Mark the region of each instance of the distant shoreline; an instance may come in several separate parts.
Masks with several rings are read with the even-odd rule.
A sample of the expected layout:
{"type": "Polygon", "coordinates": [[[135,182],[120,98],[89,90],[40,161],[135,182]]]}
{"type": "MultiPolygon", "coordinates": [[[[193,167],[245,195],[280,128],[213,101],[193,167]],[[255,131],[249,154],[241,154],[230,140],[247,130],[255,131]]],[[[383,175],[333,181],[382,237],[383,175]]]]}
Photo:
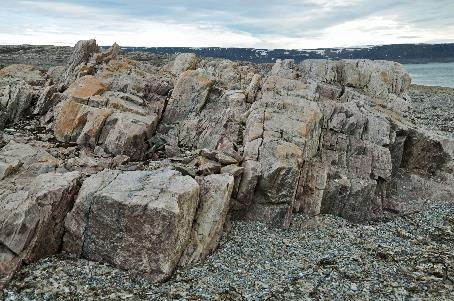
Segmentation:
{"type": "MultiPolygon", "coordinates": [[[[310,55],[304,58],[311,59],[332,59],[337,60],[342,58],[322,57],[322,53],[325,55],[331,55],[332,49],[327,52],[324,50],[307,50],[306,52],[286,50],[274,50],[271,53],[269,50],[244,48],[156,48],[134,47],[122,47],[122,54],[132,59],[140,61],[163,61],[171,59],[176,53],[187,52],[194,52],[200,57],[224,59],[264,64],[270,64],[269,60],[284,59],[289,58],[293,59],[297,62],[302,59],[303,55],[310,55]]],[[[61,46],[7,45],[5,46],[0,46],[0,68],[13,64],[27,64],[32,65],[43,71],[55,66],[64,65],[73,50],[73,47],[61,46]]],[[[418,75],[424,77],[424,72],[420,74],[416,73],[407,65],[420,65],[424,69],[423,65],[427,65],[433,63],[454,63],[454,44],[452,44],[452,51],[446,52],[446,56],[436,58],[432,55],[426,58],[421,58],[403,59],[397,60],[390,58],[386,60],[396,61],[405,65],[414,79],[415,83],[427,85],[424,80],[417,80],[418,75]]],[[[363,49],[354,50],[343,49],[343,51],[364,51],[371,52],[374,48],[365,48],[363,49]]],[[[370,55],[363,57],[356,57],[356,59],[384,59],[382,58],[375,58],[370,55]]],[[[445,80],[433,81],[434,85],[442,87],[445,80]]],[[[444,50],[450,50],[451,44],[441,45],[448,48],[444,50]]],[[[412,45],[419,47],[425,47],[428,45],[412,45]]],[[[416,71],[421,68],[414,66],[416,71]]],[[[450,82],[447,86],[453,86],[450,82]]],[[[380,46],[381,48],[390,46],[380,46]]],[[[444,76],[446,79],[450,76],[444,76]]]]}
{"type": "MultiPolygon", "coordinates": [[[[278,59],[292,59],[298,62],[308,59],[330,59],[334,60],[347,59],[363,59],[395,61],[404,64],[412,64],[445,63],[454,62],[454,43],[448,44],[401,44],[374,46],[356,47],[323,48],[317,49],[271,49],[237,48],[205,47],[196,48],[192,47],[121,47],[123,54],[134,53],[138,53],[164,55],[173,55],[188,52],[194,53],[200,57],[222,58],[234,61],[247,61],[255,63],[273,63],[278,59]]],[[[34,45],[27,45],[8,45],[0,46],[0,62],[5,59],[5,55],[32,54],[38,52],[57,52],[69,56],[72,51],[72,47],[68,46],[34,45]]]]}
{"type": "Polygon", "coordinates": [[[454,88],[441,86],[433,86],[416,84],[412,84],[410,90],[420,90],[432,93],[442,93],[454,96],[454,88]]]}

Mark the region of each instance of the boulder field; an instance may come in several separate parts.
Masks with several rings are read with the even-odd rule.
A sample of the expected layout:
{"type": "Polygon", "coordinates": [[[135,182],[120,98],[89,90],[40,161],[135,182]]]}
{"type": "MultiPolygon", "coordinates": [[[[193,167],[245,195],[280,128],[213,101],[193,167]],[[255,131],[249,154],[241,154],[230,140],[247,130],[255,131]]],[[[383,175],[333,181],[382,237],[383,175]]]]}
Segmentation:
{"type": "Polygon", "coordinates": [[[181,54],[161,64],[134,61],[122,56],[117,43],[102,53],[95,40],[79,41],[65,66],[52,67],[45,74],[28,65],[12,65],[0,70],[0,236],[0,275],[5,283],[20,266],[59,252],[67,252],[87,259],[106,263],[147,277],[156,282],[168,279],[176,268],[200,262],[215,249],[230,219],[258,220],[286,229],[292,222],[292,216],[297,213],[310,215],[333,214],[355,222],[379,221],[384,211],[403,213],[413,210],[410,200],[400,199],[398,192],[401,185],[418,188],[421,182],[434,176],[441,180],[436,189],[424,191],[430,199],[454,198],[454,140],[428,132],[409,121],[410,99],[407,93],[412,79],[400,64],[386,61],[354,60],[306,60],[297,65],[291,60],[279,60],[273,65],[261,65],[217,59],[201,59],[192,54],[181,54]]]}

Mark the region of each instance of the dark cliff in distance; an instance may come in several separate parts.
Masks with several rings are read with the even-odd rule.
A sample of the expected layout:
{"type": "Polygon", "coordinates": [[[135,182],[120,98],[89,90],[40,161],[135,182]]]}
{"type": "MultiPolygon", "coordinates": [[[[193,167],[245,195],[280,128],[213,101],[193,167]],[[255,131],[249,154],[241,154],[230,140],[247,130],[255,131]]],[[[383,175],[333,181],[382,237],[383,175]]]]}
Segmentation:
{"type": "Polygon", "coordinates": [[[232,60],[250,61],[256,63],[272,63],[279,59],[293,59],[298,62],[308,59],[358,59],[389,60],[404,63],[450,62],[454,61],[454,43],[452,44],[403,44],[363,47],[341,48],[324,48],[309,50],[264,49],[242,48],[226,48],[212,47],[208,48],[168,47],[125,47],[121,49],[125,52],[143,52],[159,54],[175,54],[179,53],[192,52],[201,57],[209,57],[224,58],[232,60]]]}
{"type": "MultiPolygon", "coordinates": [[[[306,50],[268,49],[240,48],[227,48],[211,47],[201,48],[179,47],[122,47],[121,51],[125,55],[134,59],[144,61],[155,60],[162,61],[165,56],[189,52],[194,53],[200,57],[223,58],[238,61],[248,61],[256,63],[273,63],[278,59],[293,59],[298,62],[308,59],[360,59],[387,60],[405,63],[454,62],[454,43],[449,44],[403,44],[363,47],[339,48],[329,48],[306,50]]],[[[0,46],[0,68],[12,64],[21,63],[33,65],[43,70],[53,66],[62,65],[68,58],[72,51],[72,47],[43,46],[19,45],[21,46],[0,46]]]]}

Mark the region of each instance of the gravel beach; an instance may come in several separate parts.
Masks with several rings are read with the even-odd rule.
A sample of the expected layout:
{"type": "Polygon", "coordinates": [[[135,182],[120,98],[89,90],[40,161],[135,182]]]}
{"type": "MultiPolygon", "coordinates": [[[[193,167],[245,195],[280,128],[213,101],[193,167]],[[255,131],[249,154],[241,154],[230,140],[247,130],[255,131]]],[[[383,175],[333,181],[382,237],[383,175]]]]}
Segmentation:
{"type": "Polygon", "coordinates": [[[84,260],[78,260],[62,255],[43,260],[23,269],[3,292],[3,298],[8,301],[15,300],[321,300],[454,300],[454,203],[434,203],[427,201],[422,205],[423,211],[401,216],[389,216],[385,221],[363,225],[352,224],[340,218],[328,215],[311,218],[297,215],[289,231],[269,228],[260,223],[242,222],[233,222],[230,233],[223,238],[219,249],[202,264],[185,269],[178,270],[168,282],[158,286],[109,266],[84,260]]]}
{"type": "Polygon", "coordinates": [[[409,94],[412,100],[412,122],[417,125],[442,135],[454,138],[454,89],[450,88],[412,85],[409,94]]]}

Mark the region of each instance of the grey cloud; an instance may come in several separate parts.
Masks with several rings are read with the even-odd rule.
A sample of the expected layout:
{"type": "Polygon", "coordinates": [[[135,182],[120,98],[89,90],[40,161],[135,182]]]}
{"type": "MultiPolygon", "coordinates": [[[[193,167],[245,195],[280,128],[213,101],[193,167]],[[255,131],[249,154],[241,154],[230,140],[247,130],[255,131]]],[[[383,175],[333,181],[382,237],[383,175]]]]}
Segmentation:
{"type": "MultiPolygon", "coordinates": [[[[60,18],[81,22],[85,19],[99,28],[109,26],[100,24],[105,17],[124,22],[129,18],[136,20],[150,20],[181,24],[195,24],[199,26],[214,26],[240,32],[248,33],[256,37],[273,36],[288,38],[308,38],[322,36],[325,29],[351,21],[364,19],[368,17],[395,16],[403,24],[430,30],[439,30],[443,27],[454,26],[454,1],[450,0],[429,1],[425,0],[359,0],[341,1],[309,0],[252,0],[248,1],[242,0],[219,1],[205,0],[169,0],[165,1],[149,0],[49,0],[22,1],[2,0],[4,9],[0,13],[0,17],[7,18],[8,14],[18,15],[15,23],[7,22],[0,25],[0,32],[9,31],[19,31],[33,22],[38,26],[42,24],[52,24],[53,19],[60,18]],[[82,6],[89,10],[94,10],[103,12],[96,21],[95,16],[74,14],[70,12],[63,16],[61,11],[52,10],[52,5],[59,6],[63,3],[82,6]],[[38,6],[42,2],[45,6],[38,6]]],[[[401,36],[419,36],[406,34],[401,36]]]]}

